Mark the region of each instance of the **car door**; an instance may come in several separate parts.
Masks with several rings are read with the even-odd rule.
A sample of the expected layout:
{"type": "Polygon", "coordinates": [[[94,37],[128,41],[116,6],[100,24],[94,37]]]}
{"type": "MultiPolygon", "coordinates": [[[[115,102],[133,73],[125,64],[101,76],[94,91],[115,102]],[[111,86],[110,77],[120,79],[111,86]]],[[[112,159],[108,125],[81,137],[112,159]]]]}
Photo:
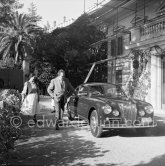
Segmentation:
{"type": "Polygon", "coordinates": [[[78,115],[79,115],[86,119],[87,117],[88,119],[87,114],[89,106],[88,99],[87,101],[88,97],[88,86],[81,85],[78,90],[78,97],[77,101],[75,101],[77,105],[77,111],[78,115]]]}
{"type": "MultiPolygon", "coordinates": [[[[69,108],[70,111],[74,113],[78,112],[77,111],[77,106],[78,98],[74,95],[76,94],[72,94],[69,98],[68,104],[69,108]]],[[[75,91],[78,92],[79,87],[77,87],[75,91]]]]}

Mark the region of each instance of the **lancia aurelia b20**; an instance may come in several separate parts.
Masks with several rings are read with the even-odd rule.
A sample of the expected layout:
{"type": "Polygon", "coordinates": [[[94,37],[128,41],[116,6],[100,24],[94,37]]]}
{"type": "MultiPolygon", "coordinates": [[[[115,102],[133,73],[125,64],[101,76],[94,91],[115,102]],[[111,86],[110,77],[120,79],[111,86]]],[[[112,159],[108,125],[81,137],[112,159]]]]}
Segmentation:
{"type": "Polygon", "coordinates": [[[80,85],[76,88],[77,94],[78,92],[78,97],[72,95],[68,103],[68,111],[70,120],[73,120],[76,115],[81,118],[86,119],[90,127],[92,135],[96,137],[100,137],[105,129],[114,129],[131,128],[135,128],[139,130],[145,130],[152,127],[155,127],[156,125],[153,118],[154,116],[154,110],[151,104],[146,102],[128,97],[125,93],[121,86],[113,84],[107,83],[85,83],[80,85]]]}

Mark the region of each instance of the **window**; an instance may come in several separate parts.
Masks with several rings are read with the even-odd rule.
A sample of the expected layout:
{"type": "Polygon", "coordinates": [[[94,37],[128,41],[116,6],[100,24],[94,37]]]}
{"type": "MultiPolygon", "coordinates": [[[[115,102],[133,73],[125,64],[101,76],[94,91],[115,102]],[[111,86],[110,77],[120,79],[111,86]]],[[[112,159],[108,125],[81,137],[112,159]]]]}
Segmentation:
{"type": "Polygon", "coordinates": [[[116,83],[118,84],[122,84],[122,70],[117,70],[116,73],[116,83]]]}
{"type": "Polygon", "coordinates": [[[119,37],[116,39],[111,40],[111,54],[112,56],[121,55],[123,54],[123,40],[122,36],[120,37],[119,37]]]}
{"type": "Polygon", "coordinates": [[[118,54],[116,55],[122,55],[123,53],[123,39],[124,38],[120,37],[118,39],[118,54]]]}
{"type": "Polygon", "coordinates": [[[112,39],[114,40],[111,40],[111,56],[115,56],[116,54],[116,39],[112,39]]]}

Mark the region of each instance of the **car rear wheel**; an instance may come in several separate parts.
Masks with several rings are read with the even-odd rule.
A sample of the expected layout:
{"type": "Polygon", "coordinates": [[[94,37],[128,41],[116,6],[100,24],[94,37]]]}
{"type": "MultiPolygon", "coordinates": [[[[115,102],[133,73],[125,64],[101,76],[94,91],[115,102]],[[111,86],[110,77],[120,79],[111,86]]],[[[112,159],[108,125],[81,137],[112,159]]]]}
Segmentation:
{"type": "Polygon", "coordinates": [[[101,137],[103,130],[103,129],[100,125],[99,123],[98,114],[96,110],[93,110],[90,117],[90,126],[91,132],[93,136],[98,138],[101,137]]]}

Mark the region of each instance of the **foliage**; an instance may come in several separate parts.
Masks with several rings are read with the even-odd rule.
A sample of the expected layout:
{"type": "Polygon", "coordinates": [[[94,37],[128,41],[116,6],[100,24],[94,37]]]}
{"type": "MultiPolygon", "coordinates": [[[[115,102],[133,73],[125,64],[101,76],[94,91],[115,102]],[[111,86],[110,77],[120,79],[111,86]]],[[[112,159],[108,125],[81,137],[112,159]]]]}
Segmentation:
{"type": "Polygon", "coordinates": [[[20,111],[20,107],[21,101],[20,95],[16,90],[10,89],[0,90],[0,102],[1,100],[0,109],[0,164],[6,164],[6,156],[8,152],[10,149],[14,149],[14,143],[20,136],[21,132],[20,128],[12,125],[12,117],[14,116],[18,116],[20,111]]]}
{"type": "MultiPolygon", "coordinates": [[[[89,79],[90,82],[96,81],[97,82],[107,82],[107,62],[103,63],[102,63],[95,66],[93,73],[92,73],[90,78],[89,79]]],[[[92,49],[91,55],[92,59],[91,57],[91,62],[99,61],[102,60],[107,59],[107,42],[103,42],[100,46],[100,47],[96,49],[97,48],[92,48],[91,51],[92,49]]]]}
{"type": "Polygon", "coordinates": [[[43,18],[37,14],[37,9],[36,5],[32,2],[30,5],[30,7],[28,9],[28,15],[29,17],[39,21],[43,18]]]}
{"type": "Polygon", "coordinates": [[[150,65],[148,62],[149,62],[151,57],[150,56],[149,52],[145,51],[147,50],[142,50],[132,49],[132,56],[131,56],[133,68],[131,80],[130,78],[128,86],[129,90],[129,95],[137,99],[144,100],[148,93],[148,91],[151,86],[151,81],[150,74],[151,76],[150,65]]]}
{"type": "Polygon", "coordinates": [[[14,12],[18,9],[22,8],[23,6],[23,4],[20,4],[18,0],[1,0],[0,3],[0,23],[6,21],[10,15],[10,14],[14,12]]]}
{"type": "Polygon", "coordinates": [[[44,69],[39,69],[43,71],[44,72],[41,72],[38,78],[41,83],[46,85],[47,87],[49,85],[51,78],[52,80],[55,76],[56,70],[52,67],[49,66],[49,64],[45,65],[44,67],[42,66],[44,69]]]}
{"type": "Polygon", "coordinates": [[[4,60],[6,61],[0,60],[0,68],[10,68],[10,69],[14,68],[14,59],[12,58],[7,58],[9,59],[4,60]]]}
{"type": "Polygon", "coordinates": [[[144,101],[146,97],[148,94],[148,92],[151,87],[151,74],[149,70],[146,70],[142,75],[139,80],[137,84],[137,86],[135,90],[134,91],[134,97],[135,99],[139,99],[144,101]]]}
{"type": "Polygon", "coordinates": [[[4,60],[10,57],[13,57],[15,60],[15,64],[19,63],[17,62],[19,61],[27,58],[30,52],[31,53],[33,50],[33,48],[35,44],[35,37],[38,32],[42,29],[35,24],[38,20],[29,17],[25,14],[19,14],[18,12],[14,12],[16,13],[11,14],[8,20],[2,22],[4,27],[6,27],[8,30],[4,32],[0,38],[1,45],[0,48],[0,53],[3,53],[3,58],[4,60]]]}
{"type": "Polygon", "coordinates": [[[44,30],[45,32],[49,32],[51,28],[49,21],[48,20],[45,26],[44,24],[44,30]]]}
{"type": "Polygon", "coordinates": [[[42,64],[43,63],[47,62],[57,70],[61,69],[61,68],[65,70],[67,76],[70,80],[73,85],[76,86],[84,81],[85,78],[91,66],[86,64],[88,64],[92,62],[94,62],[97,56],[97,60],[102,57],[106,58],[105,47],[105,46],[101,47],[98,51],[99,52],[92,53],[94,52],[90,51],[94,49],[89,46],[99,40],[103,39],[105,37],[104,33],[99,30],[93,25],[91,23],[91,18],[87,15],[85,14],[80,17],[72,24],[69,26],[62,28],[58,28],[53,31],[50,33],[46,33],[40,34],[42,35],[37,38],[37,45],[33,55],[34,58],[42,64]],[[103,49],[104,51],[104,57],[103,54],[103,49]]]}

